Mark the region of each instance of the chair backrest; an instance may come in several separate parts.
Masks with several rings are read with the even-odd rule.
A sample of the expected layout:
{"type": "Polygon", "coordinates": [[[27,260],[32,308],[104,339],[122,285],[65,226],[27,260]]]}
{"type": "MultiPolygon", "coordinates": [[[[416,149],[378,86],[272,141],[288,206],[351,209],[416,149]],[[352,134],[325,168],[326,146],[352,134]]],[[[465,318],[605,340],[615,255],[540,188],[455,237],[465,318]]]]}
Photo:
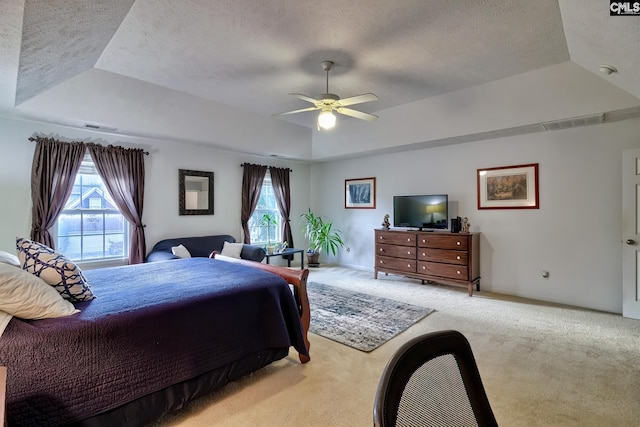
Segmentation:
{"type": "Polygon", "coordinates": [[[399,426],[498,426],[485,392],[471,348],[466,338],[458,331],[447,330],[430,333],[413,339],[402,346],[394,355],[385,368],[378,386],[374,407],[374,425],[386,427],[399,426]]]}

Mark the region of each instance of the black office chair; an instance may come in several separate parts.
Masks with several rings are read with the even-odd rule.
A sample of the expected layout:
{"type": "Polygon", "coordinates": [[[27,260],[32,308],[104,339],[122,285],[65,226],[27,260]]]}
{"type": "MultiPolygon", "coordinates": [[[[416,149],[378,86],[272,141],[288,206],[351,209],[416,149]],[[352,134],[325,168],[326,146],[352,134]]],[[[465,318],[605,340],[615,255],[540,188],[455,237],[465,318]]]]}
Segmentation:
{"type": "Polygon", "coordinates": [[[382,427],[409,426],[498,426],[485,392],[471,348],[466,338],[458,331],[449,330],[430,333],[413,339],[402,346],[394,355],[385,368],[379,383],[374,406],[374,425],[382,427]]]}

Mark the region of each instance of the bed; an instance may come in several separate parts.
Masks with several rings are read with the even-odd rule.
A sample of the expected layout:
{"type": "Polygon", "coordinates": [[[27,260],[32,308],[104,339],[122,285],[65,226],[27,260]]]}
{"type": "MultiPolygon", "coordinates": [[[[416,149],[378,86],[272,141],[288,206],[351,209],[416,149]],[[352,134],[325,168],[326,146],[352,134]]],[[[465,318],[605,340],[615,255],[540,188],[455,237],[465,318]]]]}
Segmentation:
{"type": "Polygon", "coordinates": [[[309,324],[309,307],[306,295],[307,270],[302,271],[239,260],[235,262],[205,258],[191,258],[84,271],[96,299],[74,304],[81,312],[68,317],[26,321],[13,317],[0,338],[0,365],[7,367],[6,414],[9,426],[89,425],[143,425],[185,405],[189,401],[288,355],[291,346],[297,351],[301,362],[309,361],[307,332],[309,324]]]}

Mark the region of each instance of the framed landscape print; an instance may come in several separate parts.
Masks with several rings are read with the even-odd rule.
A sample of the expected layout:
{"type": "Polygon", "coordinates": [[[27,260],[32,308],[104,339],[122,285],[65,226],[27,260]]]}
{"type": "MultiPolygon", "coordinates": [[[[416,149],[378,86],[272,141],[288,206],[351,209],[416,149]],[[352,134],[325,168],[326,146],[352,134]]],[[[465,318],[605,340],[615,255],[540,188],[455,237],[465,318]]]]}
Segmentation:
{"type": "Polygon", "coordinates": [[[345,181],[345,208],[350,209],[375,209],[376,203],[375,199],[376,185],[376,179],[372,177],[373,178],[347,179],[345,181]]]}
{"type": "Polygon", "coordinates": [[[512,166],[477,169],[477,191],[478,209],[539,209],[538,174],[538,163],[512,166]]]}

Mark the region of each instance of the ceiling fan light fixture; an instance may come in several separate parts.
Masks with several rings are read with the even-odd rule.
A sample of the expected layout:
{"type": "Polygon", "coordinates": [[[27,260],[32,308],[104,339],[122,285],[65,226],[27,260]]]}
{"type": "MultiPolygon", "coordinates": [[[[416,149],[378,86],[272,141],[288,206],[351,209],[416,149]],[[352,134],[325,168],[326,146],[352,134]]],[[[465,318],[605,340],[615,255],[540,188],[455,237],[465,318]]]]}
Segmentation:
{"type": "Polygon", "coordinates": [[[336,123],[336,117],[331,110],[324,110],[319,114],[318,119],[318,126],[321,128],[326,129],[330,129],[334,127],[336,123]]]}
{"type": "Polygon", "coordinates": [[[333,128],[336,124],[336,114],[344,115],[367,121],[375,121],[378,117],[372,114],[352,109],[353,108],[346,108],[357,104],[379,100],[378,97],[372,93],[367,93],[342,99],[337,95],[329,92],[328,75],[334,63],[327,60],[322,62],[322,66],[326,73],[326,92],[315,98],[299,93],[289,93],[302,100],[313,104],[313,107],[303,108],[272,115],[276,116],[286,115],[310,111],[315,111],[320,110],[317,120],[317,128],[319,132],[322,128],[326,130],[333,128]]]}

